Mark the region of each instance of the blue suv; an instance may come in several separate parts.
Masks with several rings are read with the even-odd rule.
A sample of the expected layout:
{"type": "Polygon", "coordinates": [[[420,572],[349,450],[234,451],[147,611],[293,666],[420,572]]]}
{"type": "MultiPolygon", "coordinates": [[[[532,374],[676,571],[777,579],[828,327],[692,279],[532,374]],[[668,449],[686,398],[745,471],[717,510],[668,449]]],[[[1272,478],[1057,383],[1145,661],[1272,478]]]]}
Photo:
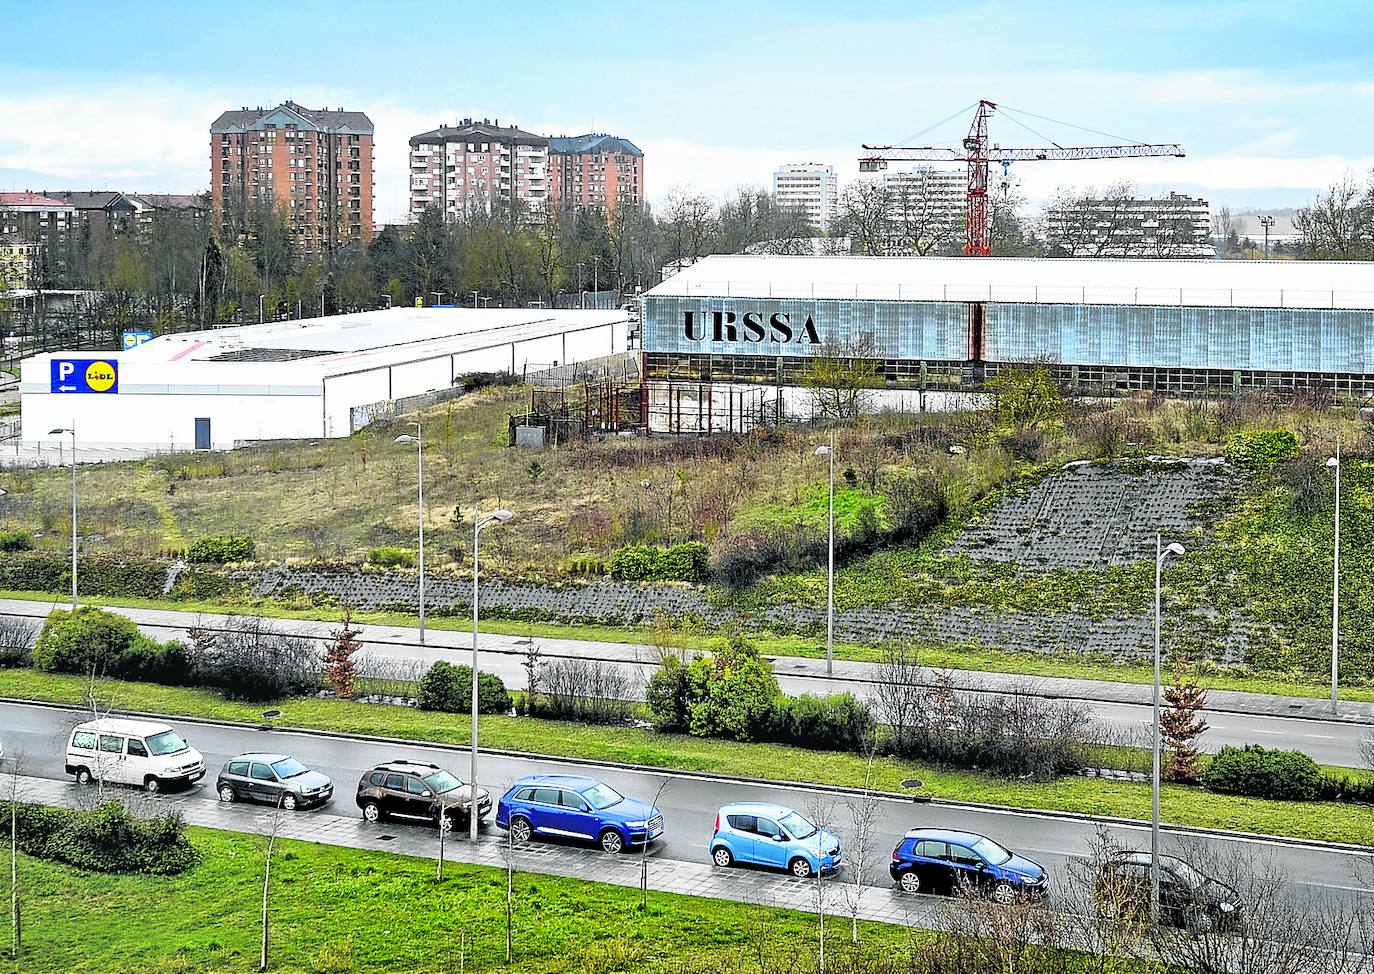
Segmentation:
{"type": "Polygon", "coordinates": [[[793,809],[781,805],[760,803],[734,803],[719,808],[709,853],[716,866],[728,867],[738,862],[785,869],[801,879],[839,868],[842,858],[840,839],[835,834],[817,827],[793,809]]]}
{"type": "Polygon", "coordinates": [[[499,801],[495,820],[498,827],[509,830],[513,841],[524,844],[535,835],[588,840],[598,843],[605,852],[614,853],[655,840],[664,833],[662,813],[655,805],[623,796],[601,781],[587,777],[555,774],[540,774],[520,778],[499,801]]]}
{"type": "Polygon", "coordinates": [[[940,829],[913,829],[907,833],[894,850],[890,867],[891,875],[903,891],[911,893],[926,892],[953,894],[959,892],[980,892],[1000,903],[1009,903],[1021,896],[1044,896],[1047,886],[1047,872],[1040,864],[1011,852],[989,838],[974,833],[940,829]]]}

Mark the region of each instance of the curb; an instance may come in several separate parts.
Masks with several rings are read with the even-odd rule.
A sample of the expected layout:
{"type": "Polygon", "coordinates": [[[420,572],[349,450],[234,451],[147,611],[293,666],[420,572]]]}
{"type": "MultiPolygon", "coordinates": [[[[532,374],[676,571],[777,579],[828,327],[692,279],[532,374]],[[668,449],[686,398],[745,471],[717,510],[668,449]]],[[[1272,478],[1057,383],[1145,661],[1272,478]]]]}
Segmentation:
{"type": "MultiPolygon", "coordinates": [[[[679,770],[660,767],[497,748],[484,748],[485,753],[505,757],[579,766],[633,771],[671,777],[817,791],[852,797],[873,797],[886,800],[947,808],[994,812],[1029,817],[1133,828],[1149,827],[1151,823],[1145,820],[1067,811],[972,802],[934,797],[927,799],[912,794],[873,790],[786,779],[756,779],[738,775],[679,770]]],[[[449,750],[465,746],[383,736],[367,736],[343,732],[168,714],[146,711],[115,709],[112,714],[246,730],[296,734],[318,738],[376,744],[395,744],[410,747],[449,750]]],[[[1344,853],[1369,854],[1374,846],[1193,826],[1162,823],[1160,830],[1171,834],[1228,839],[1344,853]]],[[[83,713],[80,709],[68,704],[0,697],[0,705],[34,706],[56,711],[83,713]]]]}

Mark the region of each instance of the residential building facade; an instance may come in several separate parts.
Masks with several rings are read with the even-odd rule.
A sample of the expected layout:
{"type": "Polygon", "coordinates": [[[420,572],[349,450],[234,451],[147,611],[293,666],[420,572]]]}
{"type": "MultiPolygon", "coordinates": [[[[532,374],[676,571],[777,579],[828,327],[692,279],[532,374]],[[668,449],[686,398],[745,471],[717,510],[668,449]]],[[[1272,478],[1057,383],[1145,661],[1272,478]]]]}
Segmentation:
{"type": "Polygon", "coordinates": [[[953,241],[961,244],[965,233],[967,176],[963,171],[938,170],[928,166],[918,166],[907,172],[884,171],[882,178],[887,200],[890,229],[886,254],[900,256],[922,256],[946,249],[953,241]]]}
{"type": "Polygon", "coordinates": [[[779,206],[802,213],[815,230],[822,231],[828,226],[838,201],[838,181],[833,166],[817,163],[783,164],[773,174],[772,184],[774,197],[779,206]]]}
{"type": "Polygon", "coordinates": [[[75,208],[66,202],[33,191],[0,193],[0,242],[12,245],[23,245],[22,254],[29,286],[44,287],[63,282],[70,269],[73,236],[71,232],[75,219],[75,208]]]}
{"type": "Polygon", "coordinates": [[[445,126],[411,137],[409,157],[410,185],[409,210],[413,217],[431,206],[443,213],[445,221],[452,222],[473,209],[488,213],[515,205],[521,206],[528,217],[542,215],[548,200],[548,139],[513,126],[501,127],[498,121],[464,118],[455,126],[445,126]]]}
{"type": "Polygon", "coordinates": [[[211,205],[216,220],[241,233],[245,214],[254,206],[271,203],[286,221],[302,253],[325,254],[350,241],[367,243],[373,230],[373,124],[365,113],[338,109],[308,109],[289,100],[276,107],[226,111],[211,125],[211,205]]]}
{"type": "Polygon", "coordinates": [[[1212,240],[1208,201],[1178,193],[1156,198],[1121,195],[1071,200],[1067,205],[1052,205],[1045,211],[1045,236],[1052,255],[1069,257],[1192,258],[1216,256],[1212,240]]]}
{"type": "Polygon", "coordinates": [[[579,209],[597,209],[610,216],[619,205],[643,205],[645,171],[643,150],[627,139],[599,132],[575,136],[554,136],[549,139],[549,195],[555,206],[579,209]]]}

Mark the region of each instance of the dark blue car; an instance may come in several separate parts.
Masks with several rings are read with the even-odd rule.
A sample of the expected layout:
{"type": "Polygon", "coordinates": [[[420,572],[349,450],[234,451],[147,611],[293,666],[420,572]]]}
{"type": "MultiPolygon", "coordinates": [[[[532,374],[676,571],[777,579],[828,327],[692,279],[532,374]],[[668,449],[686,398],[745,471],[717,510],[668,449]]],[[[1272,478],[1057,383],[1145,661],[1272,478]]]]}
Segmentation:
{"type": "Polygon", "coordinates": [[[588,777],[542,773],[520,778],[499,801],[495,820],[498,827],[509,830],[514,841],[523,844],[535,835],[593,841],[606,852],[615,853],[652,841],[663,834],[663,815],[655,805],[622,795],[601,781],[588,777]]]}
{"type": "Polygon", "coordinates": [[[906,834],[894,850],[889,872],[903,891],[954,894],[960,892],[981,892],[999,903],[1009,903],[1021,896],[1043,896],[1047,887],[1047,872],[1040,864],[1011,852],[989,838],[974,833],[941,829],[913,829],[906,834]]]}

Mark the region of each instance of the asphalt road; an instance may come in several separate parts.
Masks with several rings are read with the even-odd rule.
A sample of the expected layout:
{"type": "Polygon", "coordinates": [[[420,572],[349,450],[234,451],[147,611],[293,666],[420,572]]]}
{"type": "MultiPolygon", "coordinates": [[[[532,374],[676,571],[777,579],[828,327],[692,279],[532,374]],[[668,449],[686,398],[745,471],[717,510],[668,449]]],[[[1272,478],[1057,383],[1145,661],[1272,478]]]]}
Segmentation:
{"type": "MultiPolygon", "coordinates": [[[[1214,751],[1225,745],[1259,744],[1304,751],[1320,763],[1348,767],[1362,767],[1361,738],[1374,732],[1374,726],[1312,716],[1291,716],[1212,709],[1205,714],[1209,728],[1200,741],[1203,750],[1214,751]]],[[[359,655],[365,672],[412,662],[417,669],[441,659],[464,665],[471,661],[471,633],[431,629],[426,647],[417,642],[417,630],[390,626],[361,626],[363,648],[359,655]]],[[[864,699],[872,698],[878,674],[876,664],[836,661],[834,677],[825,677],[823,661],[788,656],[774,663],[780,687],[788,694],[850,692],[864,699]]],[[[640,695],[657,662],[650,648],[644,646],[535,638],[547,662],[563,656],[601,660],[630,674],[632,693],[640,695]]],[[[1152,713],[1149,705],[1100,696],[1096,700],[1084,693],[1080,697],[1101,726],[1113,735],[1136,734],[1135,743],[1144,745],[1152,713]]],[[[499,676],[511,688],[526,686],[525,658],[528,642],[520,637],[483,633],[480,667],[499,676]]],[[[223,618],[179,611],[116,609],[135,617],[148,634],[160,639],[187,639],[187,628],[197,625],[213,627],[223,618]]],[[[337,623],[272,619],[272,626],[324,641],[337,627],[337,623]]],[[[23,615],[41,624],[52,604],[0,599],[0,614],[23,615]]],[[[1017,681],[1053,697],[1066,683],[1121,690],[1122,686],[1089,681],[1025,681],[1017,681]]],[[[1148,697],[1148,688],[1124,687],[1140,698],[1148,697]]],[[[985,686],[994,686],[999,674],[988,674],[985,686]]],[[[1310,713],[1311,701],[1302,705],[1310,713]]]]}
{"type": "MultiPolygon", "coordinates": [[[[686,861],[705,862],[716,810],[724,802],[740,800],[775,801],[799,809],[848,838],[853,832],[849,796],[823,789],[803,789],[762,782],[744,783],[701,776],[482,754],[478,781],[499,796],[516,777],[540,771],[584,773],[601,778],[626,794],[652,801],[662,785],[657,801],[665,816],[666,837],[655,847],[655,856],[686,861]]],[[[403,757],[434,761],[466,779],[469,753],[463,749],[417,744],[372,743],[349,738],[219,725],[179,719],[173,725],[206,757],[208,777],[189,792],[192,800],[216,801],[213,777],[226,760],[241,752],[270,750],[289,753],[334,779],[337,794],[327,807],[337,814],[350,814],[358,777],[378,762],[403,757]]],[[[903,799],[885,798],[877,800],[870,883],[887,885],[886,862],[899,837],[913,826],[958,828],[989,835],[1010,848],[1044,864],[1061,882],[1068,877],[1069,858],[1088,854],[1098,824],[1036,812],[919,804],[903,799]]],[[[1360,870],[1371,862],[1368,854],[1248,838],[1170,835],[1165,844],[1198,843],[1224,861],[1239,857],[1271,864],[1303,890],[1347,900],[1366,888],[1360,870]]],[[[24,704],[0,704],[0,738],[7,759],[17,758],[23,774],[63,780],[63,758],[68,730],[87,716],[80,711],[24,704]]],[[[1117,842],[1132,848],[1149,847],[1148,826],[1112,825],[1104,828],[1117,842]]],[[[856,853],[851,841],[845,854],[852,863],[856,853]]],[[[388,822],[387,830],[408,827],[388,822]]],[[[602,854],[589,848],[587,856],[602,854]]]]}

